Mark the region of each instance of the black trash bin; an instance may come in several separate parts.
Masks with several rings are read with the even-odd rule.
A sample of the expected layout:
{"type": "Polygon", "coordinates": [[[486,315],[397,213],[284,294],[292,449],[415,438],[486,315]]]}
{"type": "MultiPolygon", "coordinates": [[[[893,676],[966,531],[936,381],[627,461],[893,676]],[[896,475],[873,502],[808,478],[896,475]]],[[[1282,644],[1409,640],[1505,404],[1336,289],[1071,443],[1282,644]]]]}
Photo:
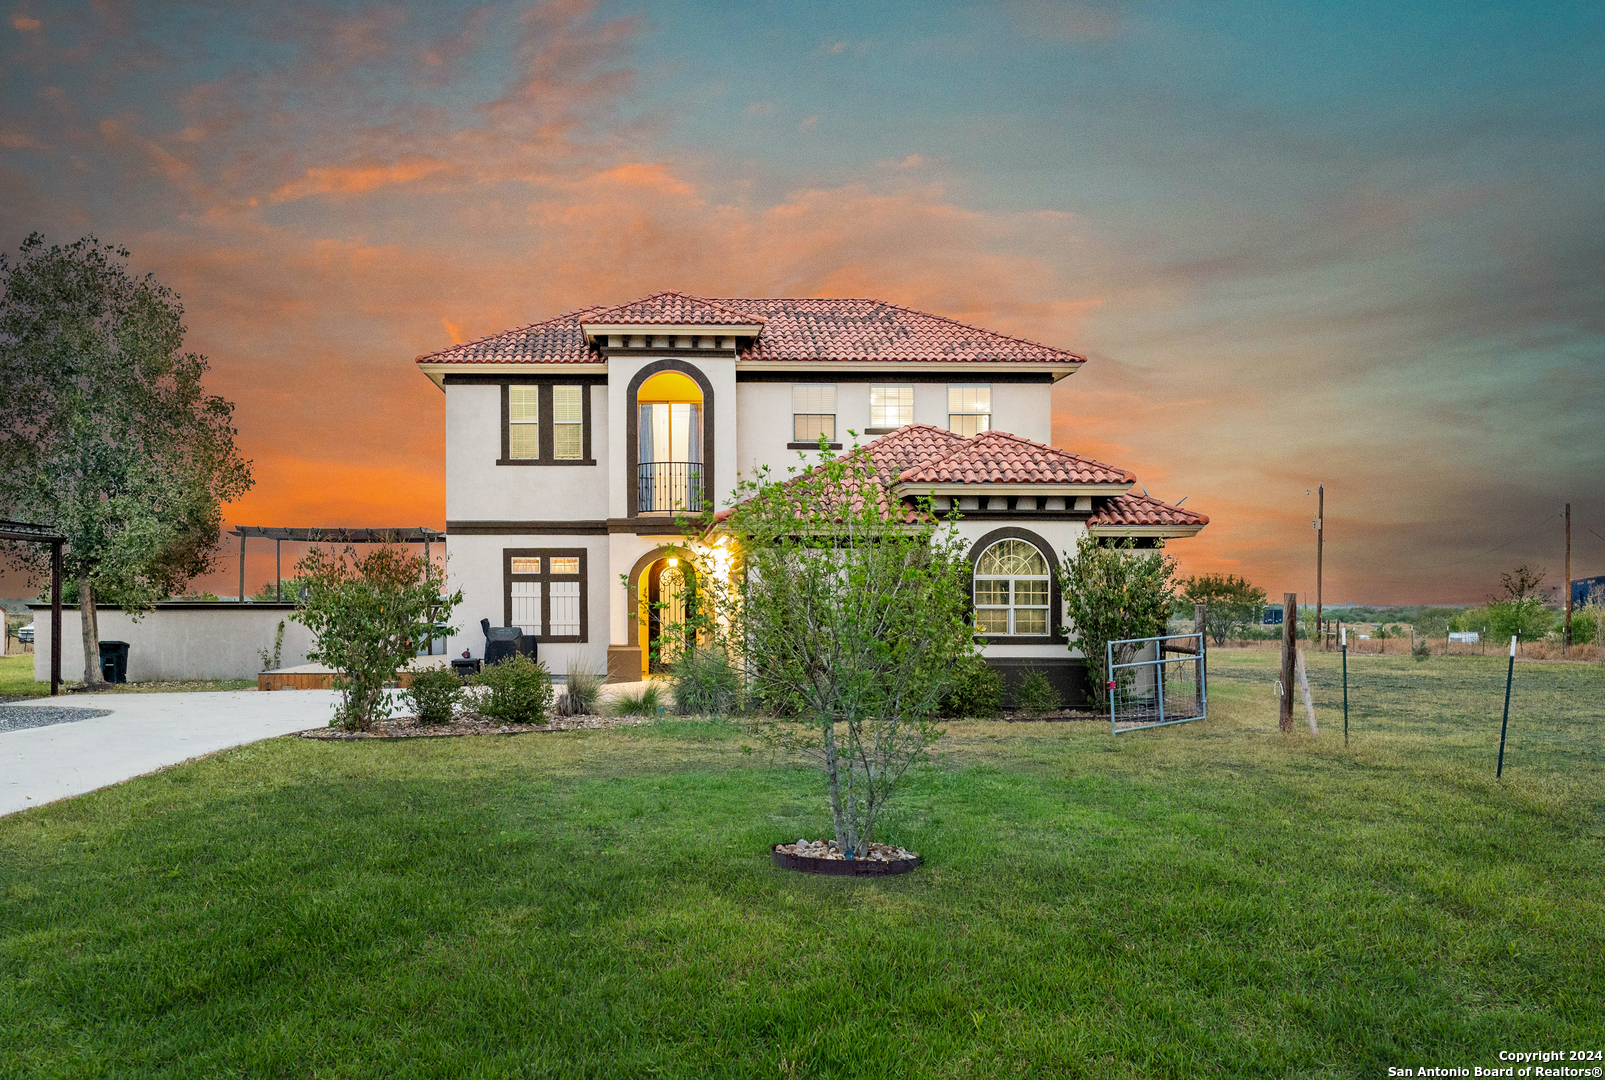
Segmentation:
{"type": "Polygon", "coordinates": [[[129,651],[129,643],[122,641],[99,641],[102,676],[107,682],[118,684],[126,683],[129,651]]]}

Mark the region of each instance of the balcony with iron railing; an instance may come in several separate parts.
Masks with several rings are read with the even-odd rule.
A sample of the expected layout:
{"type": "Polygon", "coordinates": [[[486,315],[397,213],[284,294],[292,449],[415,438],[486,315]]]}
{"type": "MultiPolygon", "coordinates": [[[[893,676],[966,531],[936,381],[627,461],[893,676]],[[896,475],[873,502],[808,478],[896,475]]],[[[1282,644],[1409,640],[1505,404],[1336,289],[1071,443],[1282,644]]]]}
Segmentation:
{"type": "Polygon", "coordinates": [[[638,464],[637,493],[637,507],[640,514],[685,512],[694,514],[702,511],[706,497],[704,486],[704,464],[700,462],[659,461],[638,464]]]}

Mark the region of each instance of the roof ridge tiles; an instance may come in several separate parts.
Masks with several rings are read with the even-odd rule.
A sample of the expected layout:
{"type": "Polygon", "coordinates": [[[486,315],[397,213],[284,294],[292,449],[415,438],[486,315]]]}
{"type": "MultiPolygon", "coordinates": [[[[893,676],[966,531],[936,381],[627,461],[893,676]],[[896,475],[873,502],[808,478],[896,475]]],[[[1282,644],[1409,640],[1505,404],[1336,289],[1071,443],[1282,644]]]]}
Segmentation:
{"type": "MultiPolygon", "coordinates": [[[[589,321],[601,325],[609,325],[606,317],[616,313],[624,313],[634,309],[638,309],[667,298],[687,304],[694,310],[699,307],[704,308],[729,318],[751,322],[753,316],[724,306],[708,298],[672,290],[664,290],[615,305],[605,307],[595,314],[600,316],[589,321]]],[[[652,325],[651,316],[645,315],[637,318],[644,325],[652,325]]],[[[764,319],[760,317],[755,320],[761,324],[764,319]]],[[[625,317],[621,314],[620,321],[625,321],[625,317]]],[[[671,322],[662,325],[675,325],[671,322]]]]}
{"type": "Polygon", "coordinates": [[[852,302],[876,304],[921,317],[933,319],[967,330],[1074,357],[1085,362],[1085,356],[1021,336],[993,330],[936,313],[930,312],[874,297],[752,297],[748,298],[703,298],[714,302],[765,303],[815,302],[819,303],[852,302]]]}

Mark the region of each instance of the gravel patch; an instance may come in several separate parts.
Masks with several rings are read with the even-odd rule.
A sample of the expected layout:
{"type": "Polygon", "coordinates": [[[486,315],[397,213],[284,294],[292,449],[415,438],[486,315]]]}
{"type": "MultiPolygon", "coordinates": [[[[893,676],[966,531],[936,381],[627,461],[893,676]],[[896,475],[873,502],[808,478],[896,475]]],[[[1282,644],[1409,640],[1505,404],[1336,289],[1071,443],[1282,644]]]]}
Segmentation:
{"type": "Polygon", "coordinates": [[[48,706],[8,705],[0,708],[0,732],[38,728],[109,715],[111,710],[48,706]]]}

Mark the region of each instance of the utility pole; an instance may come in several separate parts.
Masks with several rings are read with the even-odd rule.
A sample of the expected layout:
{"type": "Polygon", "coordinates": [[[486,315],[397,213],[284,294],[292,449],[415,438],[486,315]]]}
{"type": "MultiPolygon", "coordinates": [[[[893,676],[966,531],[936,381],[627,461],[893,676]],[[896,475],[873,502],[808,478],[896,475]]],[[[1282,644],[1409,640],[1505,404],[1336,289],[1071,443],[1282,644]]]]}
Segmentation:
{"type": "Polygon", "coordinates": [[[1572,622],[1573,606],[1571,576],[1571,505],[1567,502],[1565,509],[1565,612],[1564,647],[1568,649],[1572,646],[1572,622]]]}
{"type": "Polygon", "coordinates": [[[1324,538],[1324,485],[1318,485],[1318,509],[1315,527],[1317,534],[1317,567],[1315,624],[1316,632],[1320,636],[1324,651],[1326,639],[1322,619],[1322,569],[1324,538]]]}

